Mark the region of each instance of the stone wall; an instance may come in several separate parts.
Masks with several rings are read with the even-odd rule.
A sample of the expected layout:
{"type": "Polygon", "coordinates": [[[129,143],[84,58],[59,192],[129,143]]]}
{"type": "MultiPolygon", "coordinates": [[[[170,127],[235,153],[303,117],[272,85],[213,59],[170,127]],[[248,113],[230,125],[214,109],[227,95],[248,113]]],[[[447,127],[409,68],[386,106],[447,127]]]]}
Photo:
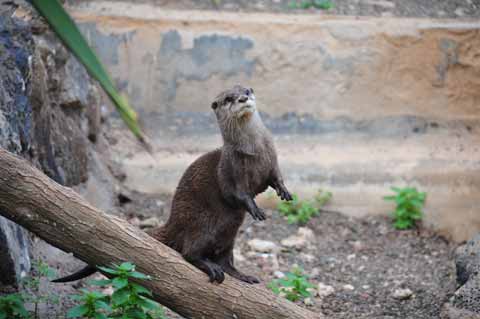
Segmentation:
{"type": "MultiPolygon", "coordinates": [[[[86,71],[64,47],[46,25],[26,3],[18,2],[20,6],[17,10],[9,3],[0,5],[0,94],[0,146],[25,158],[57,182],[65,186],[88,185],[89,170],[101,164],[101,160],[91,161],[92,156],[97,157],[95,144],[99,139],[101,97],[96,86],[90,79],[86,71]]],[[[30,249],[30,235],[20,227],[0,217],[0,285],[14,285],[30,268],[30,256],[35,253],[30,249]]],[[[108,174],[104,172],[98,178],[108,174]]]]}

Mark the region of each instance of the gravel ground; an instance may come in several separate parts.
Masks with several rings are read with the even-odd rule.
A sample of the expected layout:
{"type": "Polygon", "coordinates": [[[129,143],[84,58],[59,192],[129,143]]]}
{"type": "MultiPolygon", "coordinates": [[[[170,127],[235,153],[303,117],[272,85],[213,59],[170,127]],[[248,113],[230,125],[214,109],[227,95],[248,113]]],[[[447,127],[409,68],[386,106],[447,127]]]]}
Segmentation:
{"type": "MultiPolygon", "coordinates": [[[[438,318],[442,306],[455,290],[455,270],[452,254],[454,246],[444,239],[425,229],[406,231],[393,230],[389,219],[385,217],[350,218],[335,212],[325,212],[313,219],[300,230],[299,226],[287,224],[286,220],[275,211],[267,211],[268,217],[265,222],[254,222],[248,216],[239,234],[236,250],[236,263],[239,269],[262,279],[262,285],[270,282],[275,276],[288,271],[295,265],[302,267],[314,285],[330,286],[334,293],[324,297],[316,296],[313,300],[313,305],[308,307],[317,312],[322,312],[330,318],[415,318],[421,319],[438,318]],[[270,246],[276,246],[273,252],[263,253],[256,250],[258,246],[249,244],[254,239],[268,241],[270,246]],[[296,249],[282,245],[282,240],[292,236],[298,241],[296,249]],[[403,291],[405,296],[395,296],[403,291]]],[[[151,216],[157,216],[159,222],[165,221],[168,215],[168,199],[132,194],[133,201],[123,206],[123,212],[137,224],[135,212],[142,211],[141,219],[147,219],[151,216]],[[159,201],[165,204],[164,209],[159,209],[159,201]]],[[[181,318],[171,313],[169,318],[181,318]]]]}
{"type": "MultiPolygon", "coordinates": [[[[480,0],[329,0],[334,5],[330,10],[308,9],[291,9],[289,5],[293,0],[137,0],[140,2],[155,3],[166,8],[173,9],[196,9],[237,11],[260,12],[316,13],[334,15],[367,16],[423,17],[446,18],[455,18],[480,17],[480,0]]],[[[77,2],[86,0],[69,0],[66,2],[77,2]]],[[[307,0],[296,0],[296,2],[309,1],[307,0]]],[[[129,0],[115,0],[118,1],[131,1],[129,0]]]]}

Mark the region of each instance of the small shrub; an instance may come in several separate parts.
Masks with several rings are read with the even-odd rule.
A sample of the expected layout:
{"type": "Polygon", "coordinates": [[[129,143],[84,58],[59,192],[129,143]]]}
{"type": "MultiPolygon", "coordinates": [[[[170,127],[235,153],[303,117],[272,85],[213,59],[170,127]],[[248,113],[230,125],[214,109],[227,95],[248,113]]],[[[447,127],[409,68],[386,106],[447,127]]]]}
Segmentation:
{"type": "Polygon", "coordinates": [[[313,216],[317,216],[320,210],[332,197],[332,193],[319,190],[313,201],[303,201],[299,200],[296,194],[291,195],[293,197],[292,201],[286,202],[279,202],[278,209],[280,214],[286,216],[289,224],[297,223],[298,224],[306,224],[313,216]]]}
{"type": "Polygon", "coordinates": [[[332,8],[333,8],[333,3],[329,0],[304,0],[299,2],[297,1],[293,1],[289,3],[289,8],[294,9],[308,9],[313,7],[314,8],[324,10],[328,10],[332,8]]]}
{"type": "Polygon", "coordinates": [[[426,192],[420,192],[415,188],[409,187],[401,188],[393,187],[391,189],[397,194],[383,197],[386,200],[395,202],[396,206],[395,210],[391,213],[394,219],[394,227],[400,230],[412,228],[415,224],[417,220],[421,220],[423,217],[423,210],[422,212],[426,197],[426,192]]]}
{"type": "Polygon", "coordinates": [[[107,313],[110,313],[112,310],[108,303],[108,296],[96,291],[89,291],[85,289],[81,289],[83,294],[79,295],[72,296],[72,300],[73,299],[80,302],[80,304],[73,308],[69,310],[67,314],[67,318],[77,318],[81,317],[84,318],[107,319],[107,313]]]}
{"type": "MultiPolygon", "coordinates": [[[[131,263],[126,262],[119,265],[114,265],[113,268],[103,267],[98,268],[113,277],[111,279],[92,281],[92,284],[100,286],[112,285],[114,289],[113,294],[105,299],[109,303],[107,308],[102,304],[93,303],[89,309],[93,311],[108,311],[108,318],[149,319],[164,319],[165,317],[162,306],[148,298],[153,294],[144,287],[131,281],[131,279],[150,280],[150,277],[142,273],[135,271],[135,265],[131,263]]],[[[101,319],[105,318],[100,316],[92,318],[101,319]]],[[[93,297],[103,298],[99,294],[93,297]]],[[[86,306],[80,310],[86,312],[86,306]]]]}
{"type": "Polygon", "coordinates": [[[309,283],[307,277],[303,275],[303,271],[300,267],[296,267],[290,272],[286,273],[284,278],[273,280],[268,286],[274,293],[284,297],[291,301],[297,301],[306,298],[312,297],[312,295],[308,288],[314,288],[313,284],[309,283]]]}
{"type": "Polygon", "coordinates": [[[19,294],[8,294],[10,295],[0,296],[0,319],[19,319],[28,318],[29,315],[25,308],[24,301],[23,297],[19,294]]]}

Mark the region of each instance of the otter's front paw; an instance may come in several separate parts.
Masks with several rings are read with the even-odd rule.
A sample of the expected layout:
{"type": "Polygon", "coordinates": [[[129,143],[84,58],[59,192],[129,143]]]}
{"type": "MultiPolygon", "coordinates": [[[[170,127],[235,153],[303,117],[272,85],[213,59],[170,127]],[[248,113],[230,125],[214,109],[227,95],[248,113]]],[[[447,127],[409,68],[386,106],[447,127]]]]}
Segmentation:
{"type": "Polygon", "coordinates": [[[291,195],[284,185],[282,185],[276,188],[277,195],[283,200],[290,201],[294,198],[291,195]]]}
{"type": "Polygon", "coordinates": [[[257,208],[253,209],[255,210],[249,211],[249,212],[253,219],[256,220],[262,221],[266,219],[266,216],[263,210],[257,207],[257,208]]]}

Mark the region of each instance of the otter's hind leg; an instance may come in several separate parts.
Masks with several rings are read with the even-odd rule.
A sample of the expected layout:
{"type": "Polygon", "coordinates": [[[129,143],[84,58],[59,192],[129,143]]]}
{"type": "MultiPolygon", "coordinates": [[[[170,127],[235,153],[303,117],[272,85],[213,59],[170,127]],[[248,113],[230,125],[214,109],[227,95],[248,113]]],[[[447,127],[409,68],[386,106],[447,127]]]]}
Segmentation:
{"type": "Polygon", "coordinates": [[[218,260],[219,265],[221,266],[224,272],[237,279],[244,282],[251,284],[259,283],[260,281],[258,278],[244,274],[237,270],[234,266],[233,250],[232,249],[228,249],[218,260]]]}

